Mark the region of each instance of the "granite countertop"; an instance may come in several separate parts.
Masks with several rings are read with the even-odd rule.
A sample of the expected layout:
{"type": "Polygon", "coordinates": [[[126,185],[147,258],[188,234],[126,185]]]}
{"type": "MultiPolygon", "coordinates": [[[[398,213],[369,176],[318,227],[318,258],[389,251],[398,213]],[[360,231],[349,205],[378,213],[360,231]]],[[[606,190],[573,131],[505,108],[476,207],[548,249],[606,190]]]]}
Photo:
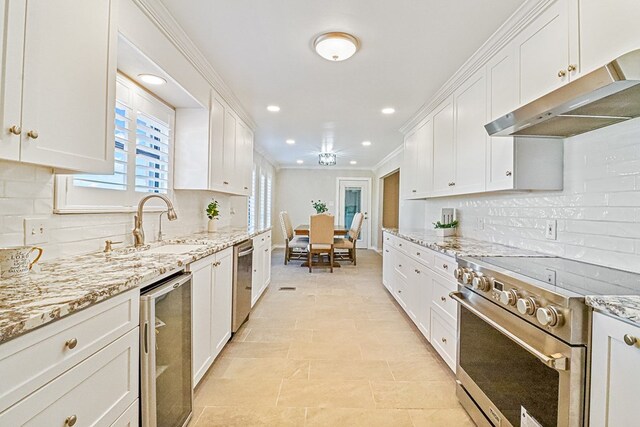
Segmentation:
{"type": "Polygon", "coordinates": [[[235,229],[225,229],[212,233],[197,233],[138,248],[115,249],[109,253],[97,252],[84,255],[65,257],[39,263],[40,268],[26,276],[0,280],[0,344],[38,327],[126,291],[150,283],[155,279],[184,269],[186,265],[227,248],[271,229],[266,228],[259,230],[235,229]],[[165,244],[195,244],[203,247],[183,254],[159,253],[148,253],[144,251],[165,244]]]}
{"type": "Polygon", "coordinates": [[[595,296],[586,296],[585,300],[587,305],[600,312],[614,316],[624,320],[632,322],[640,326],[640,296],[638,295],[606,296],[599,295],[595,296]]]}
{"type": "Polygon", "coordinates": [[[391,234],[417,244],[453,257],[474,256],[481,256],[485,257],[494,256],[518,256],[527,257],[539,256],[542,254],[532,251],[508,246],[496,243],[456,236],[445,237],[437,236],[434,230],[409,230],[390,228],[384,228],[383,230],[391,234]]]}

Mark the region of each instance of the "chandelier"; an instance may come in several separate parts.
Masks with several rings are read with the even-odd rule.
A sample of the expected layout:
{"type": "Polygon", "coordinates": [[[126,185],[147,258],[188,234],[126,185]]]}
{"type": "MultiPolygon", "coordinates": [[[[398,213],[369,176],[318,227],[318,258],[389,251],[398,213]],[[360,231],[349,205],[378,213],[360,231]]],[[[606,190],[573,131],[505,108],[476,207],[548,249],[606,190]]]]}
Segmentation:
{"type": "Polygon", "coordinates": [[[319,154],[319,164],[325,166],[332,166],[336,164],[336,155],[337,154],[333,153],[324,152],[319,154]]]}

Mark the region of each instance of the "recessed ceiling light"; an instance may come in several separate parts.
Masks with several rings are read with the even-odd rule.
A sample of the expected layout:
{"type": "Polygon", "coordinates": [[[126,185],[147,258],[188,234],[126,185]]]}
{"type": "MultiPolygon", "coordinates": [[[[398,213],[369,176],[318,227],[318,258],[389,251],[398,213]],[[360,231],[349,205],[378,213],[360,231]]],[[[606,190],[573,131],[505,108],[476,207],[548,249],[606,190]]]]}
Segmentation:
{"type": "Polygon", "coordinates": [[[267,110],[271,112],[278,112],[280,111],[280,107],[275,105],[269,105],[268,107],[267,105],[267,110]]]}
{"type": "Polygon", "coordinates": [[[302,160],[296,160],[296,163],[298,164],[302,164],[305,162],[302,160]]]}
{"type": "Polygon", "coordinates": [[[166,81],[164,78],[151,74],[139,74],[138,77],[144,82],[148,84],[155,85],[161,85],[166,83],[166,81]]]}
{"type": "Polygon", "coordinates": [[[349,164],[353,165],[357,164],[357,161],[353,160],[349,162],[351,163],[349,164]]]}
{"type": "Polygon", "coordinates": [[[318,36],[314,41],[314,48],[319,55],[325,59],[336,62],[346,60],[355,54],[359,48],[359,42],[357,38],[350,34],[342,32],[330,32],[318,36]]]}
{"type": "Polygon", "coordinates": [[[395,113],[395,109],[391,107],[386,107],[381,110],[383,114],[387,114],[387,115],[395,113]]]}
{"type": "Polygon", "coordinates": [[[291,139],[287,139],[286,142],[287,144],[291,145],[295,144],[295,140],[291,139]]]}
{"type": "Polygon", "coordinates": [[[364,146],[369,146],[371,145],[371,141],[363,141],[362,144],[364,146]]]}

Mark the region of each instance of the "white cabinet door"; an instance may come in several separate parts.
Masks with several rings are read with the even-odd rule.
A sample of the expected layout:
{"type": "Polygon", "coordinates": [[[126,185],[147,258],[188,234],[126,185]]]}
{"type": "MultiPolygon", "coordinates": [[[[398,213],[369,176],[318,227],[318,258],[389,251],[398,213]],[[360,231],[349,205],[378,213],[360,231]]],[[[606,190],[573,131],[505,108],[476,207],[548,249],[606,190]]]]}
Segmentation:
{"type": "MultiPolygon", "coordinates": [[[[64,169],[93,173],[113,173],[114,163],[114,144],[113,140],[116,66],[115,54],[116,50],[115,0],[56,0],[54,1],[26,1],[26,24],[24,30],[24,48],[23,69],[21,161],[42,164],[64,169]]],[[[11,62],[20,62],[20,58],[11,58],[11,62]]]]}
{"type": "Polygon", "coordinates": [[[265,244],[261,251],[263,259],[262,264],[263,271],[262,274],[262,285],[260,294],[262,294],[271,281],[271,240],[272,239],[268,238],[265,240],[265,244]]]}
{"type": "Polygon", "coordinates": [[[221,191],[225,187],[224,183],[225,179],[224,160],[224,137],[225,115],[225,107],[221,101],[212,95],[210,118],[210,151],[209,155],[210,173],[210,189],[221,191]]]}
{"type": "Polygon", "coordinates": [[[4,94],[0,106],[0,121],[3,130],[0,134],[0,158],[17,161],[20,157],[20,135],[18,130],[21,126],[22,57],[23,53],[24,39],[23,35],[25,15],[24,2],[2,0],[0,4],[0,45],[3,61],[0,71],[1,93],[4,94]],[[13,23],[21,23],[16,31],[8,32],[6,27],[13,28],[13,23]]]}
{"type": "Polygon", "coordinates": [[[386,288],[393,294],[394,290],[394,257],[395,251],[390,244],[385,243],[383,251],[383,283],[386,288]]]}
{"type": "Polygon", "coordinates": [[[402,186],[403,196],[406,199],[418,198],[418,187],[417,189],[419,171],[417,169],[418,148],[417,146],[418,140],[417,135],[417,131],[413,131],[405,137],[403,156],[403,164],[400,176],[402,186]]]}
{"type": "Polygon", "coordinates": [[[481,69],[458,88],[454,95],[455,117],[455,149],[456,163],[455,194],[482,192],[485,188],[486,154],[486,148],[488,136],[484,127],[487,121],[486,104],[486,89],[485,70],[481,69]]]}
{"type": "Polygon", "coordinates": [[[433,121],[430,117],[427,122],[420,126],[417,131],[417,161],[416,176],[418,180],[417,186],[418,190],[422,197],[427,196],[433,189],[433,121]]]}
{"type": "Polygon", "coordinates": [[[640,20],[640,2],[636,0],[579,0],[580,49],[581,73],[583,74],[603,65],[623,54],[631,51],[640,48],[640,32],[637,27],[640,20]]]}
{"type": "Polygon", "coordinates": [[[455,185],[454,130],[454,114],[453,99],[451,96],[441,104],[434,110],[433,121],[433,195],[444,195],[452,193],[455,185]]]}
{"type": "Polygon", "coordinates": [[[229,192],[234,192],[237,186],[234,181],[236,176],[235,171],[235,165],[236,161],[235,156],[236,152],[237,126],[237,119],[234,113],[228,110],[224,114],[224,127],[223,150],[223,165],[222,169],[224,174],[223,181],[223,190],[229,192]]]}
{"type": "Polygon", "coordinates": [[[216,264],[213,270],[214,277],[213,282],[213,307],[212,330],[214,349],[213,358],[215,359],[231,337],[232,309],[232,289],[233,267],[233,248],[228,248],[216,255],[216,264]]]}
{"type": "Polygon", "coordinates": [[[242,123],[242,136],[238,144],[236,151],[236,168],[238,173],[239,193],[248,196],[251,190],[251,177],[253,162],[253,133],[249,127],[242,123]]]}
{"type": "Polygon", "coordinates": [[[192,346],[193,378],[194,386],[197,385],[213,362],[214,345],[212,329],[213,303],[213,273],[211,264],[207,263],[197,270],[192,272],[192,346]]]}
{"type": "Polygon", "coordinates": [[[176,108],[174,140],[175,145],[174,164],[174,189],[205,190],[209,189],[210,184],[211,166],[209,159],[210,153],[210,111],[205,108],[176,108]]]}
{"type": "Polygon", "coordinates": [[[264,276],[264,270],[263,266],[264,260],[263,252],[264,244],[264,236],[260,236],[253,237],[254,250],[252,257],[253,274],[252,275],[252,308],[260,297],[262,285],[264,282],[263,278],[264,276]]]}
{"type": "Polygon", "coordinates": [[[433,272],[426,268],[421,271],[423,276],[421,285],[418,291],[417,312],[417,324],[418,328],[429,342],[431,338],[431,332],[430,321],[432,286],[432,280],[433,272]]]}
{"type": "Polygon", "coordinates": [[[594,313],[593,320],[591,386],[590,426],[628,426],[637,425],[638,421],[637,405],[640,392],[640,327],[632,325],[599,313],[594,313]],[[625,343],[625,337],[631,344],[625,343]],[[630,341],[635,338],[635,342],[630,341]]]}
{"type": "MultiPolygon", "coordinates": [[[[518,94],[519,85],[516,53],[512,46],[507,46],[493,58],[487,65],[488,121],[494,120],[514,110],[519,105],[518,94]]],[[[514,156],[513,137],[489,137],[487,159],[486,187],[488,191],[512,189],[514,184],[514,156]]]]}
{"type": "Polygon", "coordinates": [[[568,0],[559,0],[554,3],[518,36],[515,40],[515,45],[519,59],[520,81],[520,103],[525,104],[565,84],[570,80],[567,69],[569,65],[569,35],[568,0]]]}

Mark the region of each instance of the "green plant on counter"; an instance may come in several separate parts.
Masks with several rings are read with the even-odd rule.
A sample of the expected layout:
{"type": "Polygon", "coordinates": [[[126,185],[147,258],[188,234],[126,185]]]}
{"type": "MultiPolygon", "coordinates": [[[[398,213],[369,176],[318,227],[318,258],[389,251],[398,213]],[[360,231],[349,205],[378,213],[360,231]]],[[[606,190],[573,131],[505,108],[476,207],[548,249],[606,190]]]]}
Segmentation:
{"type": "Polygon", "coordinates": [[[444,229],[457,228],[457,227],[459,223],[456,219],[452,222],[447,224],[444,224],[439,221],[433,223],[435,229],[444,229]]]}
{"type": "Polygon", "coordinates": [[[206,209],[206,212],[207,216],[210,220],[213,219],[218,219],[219,215],[220,215],[219,208],[219,204],[216,200],[212,200],[208,205],[206,209]]]}
{"type": "Polygon", "coordinates": [[[317,214],[321,214],[327,212],[328,210],[326,203],[319,200],[318,201],[314,201],[312,200],[311,202],[313,207],[316,211],[317,214]]]}

